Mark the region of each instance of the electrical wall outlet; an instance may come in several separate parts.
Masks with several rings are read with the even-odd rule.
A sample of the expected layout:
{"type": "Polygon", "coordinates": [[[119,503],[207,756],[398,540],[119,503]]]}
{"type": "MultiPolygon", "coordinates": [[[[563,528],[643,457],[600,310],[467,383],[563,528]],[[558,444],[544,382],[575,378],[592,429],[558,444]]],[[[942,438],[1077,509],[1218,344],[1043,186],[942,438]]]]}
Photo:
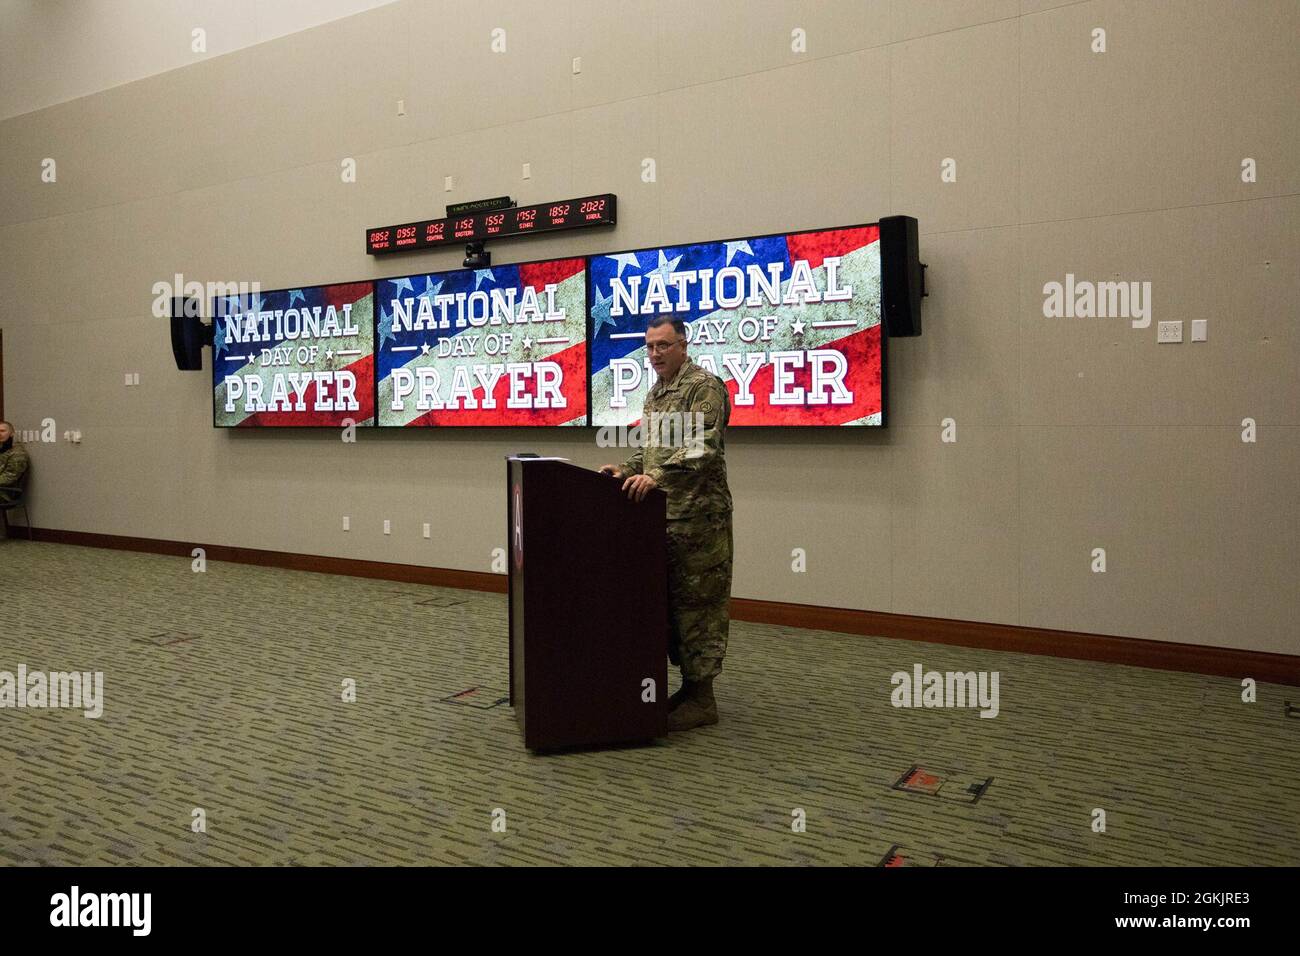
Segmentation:
{"type": "Polygon", "coordinates": [[[582,73],[581,57],[580,56],[572,58],[572,72],[574,75],[578,75],[582,73]]]}
{"type": "Polygon", "coordinates": [[[342,523],[342,529],[346,532],[350,530],[350,516],[343,516],[342,523]]]}
{"type": "Polygon", "coordinates": [[[522,166],[522,178],[526,180],[531,179],[531,163],[524,163],[522,166]]]}
{"type": "Polygon", "coordinates": [[[386,536],[391,534],[391,522],[389,519],[385,519],[383,523],[383,532],[386,536]]]}
{"type": "Polygon", "coordinates": [[[1180,319],[1176,321],[1162,321],[1158,323],[1158,343],[1181,343],[1183,340],[1183,323],[1180,319]]]}
{"type": "Polygon", "coordinates": [[[454,181],[452,176],[444,176],[444,191],[449,192],[453,190],[454,181]]]}
{"type": "Polygon", "coordinates": [[[397,116],[402,116],[406,115],[406,108],[404,99],[397,99],[397,116]]]}
{"type": "Polygon", "coordinates": [[[427,539],[431,538],[431,528],[430,523],[423,523],[423,537],[427,539]]]}

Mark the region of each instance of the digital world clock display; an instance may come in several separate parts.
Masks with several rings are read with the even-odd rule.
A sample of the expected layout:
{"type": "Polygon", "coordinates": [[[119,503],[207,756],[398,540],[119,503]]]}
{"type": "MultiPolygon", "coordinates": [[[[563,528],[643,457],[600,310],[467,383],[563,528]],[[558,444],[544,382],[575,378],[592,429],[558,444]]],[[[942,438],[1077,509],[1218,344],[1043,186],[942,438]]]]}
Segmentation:
{"type": "Polygon", "coordinates": [[[444,245],[602,225],[614,225],[616,221],[616,197],[611,193],[568,200],[469,213],[443,218],[368,229],[366,233],[367,254],[379,255],[444,245]]]}

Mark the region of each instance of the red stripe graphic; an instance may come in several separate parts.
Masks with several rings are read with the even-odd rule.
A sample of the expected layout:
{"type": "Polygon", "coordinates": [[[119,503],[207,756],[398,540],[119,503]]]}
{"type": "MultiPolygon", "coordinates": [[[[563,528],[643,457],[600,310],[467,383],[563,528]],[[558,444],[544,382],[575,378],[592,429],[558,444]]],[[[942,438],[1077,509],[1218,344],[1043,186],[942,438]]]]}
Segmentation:
{"type": "MultiPolygon", "coordinates": [[[[543,360],[559,363],[561,371],[560,391],[566,402],[566,407],[557,409],[510,409],[506,407],[510,386],[508,375],[503,375],[492,390],[497,407],[493,409],[431,410],[410,421],[406,427],[433,426],[506,425],[559,425],[586,414],[586,342],[581,342],[551,355],[543,360]]],[[[523,392],[530,395],[536,395],[536,380],[528,379],[523,392]]],[[[475,388],[473,395],[481,403],[486,394],[482,388],[475,388]]],[[[415,396],[408,396],[407,401],[413,401],[415,396]]]]}
{"type": "Polygon", "coordinates": [[[574,258],[519,265],[521,287],[530,287],[539,292],[547,284],[559,284],[584,270],[586,261],[582,258],[574,258]]]}
{"type": "MultiPolygon", "coordinates": [[[[880,329],[879,324],[817,348],[825,350],[836,350],[844,354],[848,366],[843,385],[855,395],[853,405],[817,405],[775,406],[768,404],[774,378],[774,367],[769,363],[761,367],[752,380],[750,390],[756,400],[752,406],[738,406],[734,403],[739,384],[734,379],[726,382],[732,407],[729,425],[838,425],[880,412],[882,407],[880,329]]],[[[810,363],[793,371],[793,384],[808,390],[811,386],[812,371],[810,363]]]]}
{"type": "Polygon", "coordinates": [[[325,297],[327,305],[333,305],[339,312],[344,304],[354,304],[372,294],[372,287],[369,282],[328,286],[325,287],[325,297]]]}
{"type": "Polygon", "coordinates": [[[787,236],[787,246],[791,262],[802,259],[807,261],[810,267],[815,269],[823,265],[825,256],[842,256],[879,240],[879,227],[874,225],[860,228],[800,234],[787,236]]]}
{"type": "MultiPolygon", "coordinates": [[[[293,426],[341,426],[343,419],[349,418],[358,423],[374,416],[374,355],[364,357],[345,367],[355,375],[356,382],[354,394],[360,406],[358,411],[314,411],[313,406],[317,389],[314,380],[307,388],[304,395],[305,411],[277,412],[257,412],[239,422],[238,427],[293,426]]],[[[335,397],[335,388],[331,386],[331,398],[335,397]]]]}

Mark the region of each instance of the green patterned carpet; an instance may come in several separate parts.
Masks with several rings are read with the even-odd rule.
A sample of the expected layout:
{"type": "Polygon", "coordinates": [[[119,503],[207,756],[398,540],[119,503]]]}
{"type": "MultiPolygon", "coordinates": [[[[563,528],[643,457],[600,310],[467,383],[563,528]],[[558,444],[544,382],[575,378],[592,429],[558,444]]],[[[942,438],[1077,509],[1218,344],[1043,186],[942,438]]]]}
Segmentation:
{"type": "Polygon", "coordinates": [[[27,864],[879,864],[890,852],[919,865],[1300,865],[1300,719],[1285,716],[1283,700],[1300,703],[1298,689],[1260,683],[1256,704],[1241,703],[1238,680],[741,623],[734,624],[725,673],[716,685],[722,723],[646,746],[535,756],[525,750],[509,707],[491,705],[507,688],[505,596],[219,563],[195,574],[188,559],[0,540],[0,669],[104,671],[104,716],[92,721],[77,710],[0,709],[0,863],[27,864]],[[975,709],[894,709],[890,676],[917,663],[934,670],[998,670],[1001,714],[982,720],[975,709]],[[938,795],[892,789],[914,765],[943,780],[938,795]],[[1093,808],[1106,810],[1106,833],[1092,832],[1093,808]],[[993,781],[973,804],[965,789],[990,777],[993,781]],[[356,703],[341,700],[345,678],[356,680],[356,703]],[[206,813],[206,833],[191,830],[193,809],[206,813]],[[796,807],[806,812],[806,833],[791,830],[796,807]],[[491,829],[496,808],[505,810],[505,833],[491,829]],[[456,704],[442,700],[471,687],[482,688],[456,704]]]}

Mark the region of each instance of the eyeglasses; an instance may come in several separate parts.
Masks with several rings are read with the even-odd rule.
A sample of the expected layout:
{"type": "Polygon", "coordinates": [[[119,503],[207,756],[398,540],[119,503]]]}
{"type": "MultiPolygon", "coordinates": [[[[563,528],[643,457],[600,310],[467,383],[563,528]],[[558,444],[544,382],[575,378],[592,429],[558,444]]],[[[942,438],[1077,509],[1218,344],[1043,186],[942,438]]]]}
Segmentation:
{"type": "Polygon", "coordinates": [[[682,342],[680,339],[670,343],[648,343],[646,349],[649,354],[656,354],[670,350],[682,342]]]}

